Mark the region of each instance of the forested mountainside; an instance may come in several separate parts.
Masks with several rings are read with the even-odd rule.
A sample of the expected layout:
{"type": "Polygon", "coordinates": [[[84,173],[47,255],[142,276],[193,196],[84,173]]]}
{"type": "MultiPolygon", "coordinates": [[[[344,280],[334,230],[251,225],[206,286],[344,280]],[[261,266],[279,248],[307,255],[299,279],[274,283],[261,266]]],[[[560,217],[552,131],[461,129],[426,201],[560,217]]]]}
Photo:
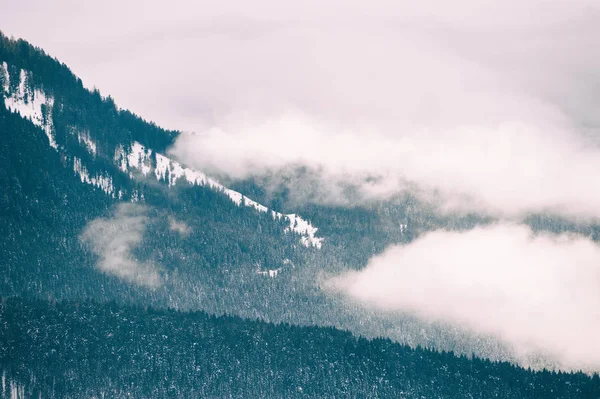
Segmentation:
{"type": "MultiPolygon", "coordinates": [[[[112,99],[86,89],[67,67],[24,41],[0,36],[0,184],[4,188],[0,194],[0,296],[12,298],[2,307],[4,395],[86,397],[105,393],[105,397],[134,396],[238,396],[253,380],[260,381],[253,396],[359,397],[413,395],[449,397],[456,391],[468,397],[543,397],[547,386],[566,397],[589,397],[598,380],[581,374],[536,373],[516,367],[404,347],[382,339],[369,343],[328,327],[338,327],[366,337],[385,337],[404,343],[494,359],[516,360],[512,352],[491,337],[470,335],[466,330],[421,321],[409,315],[381,314],[349,302],[322,289],[322,277],[343,269],[364,267],[368,259],[391,243],[408,242],[433,225],[459,229],[488,221],[477,214],[456,219],[437,216],[410,198],[360,208],[311,205],[293,208],[282,193],[267,194],[258,181],[233,182],[231,188],[170,158],[168,150],[179,132],[165,130],[117,107],[112,99]],[[197,345],[224,349],[190,363],[186,349],[196,324],[214,334],[197,336],[197,345]],[[198,313],[174,313],[166,308],[232,315],[299,326],[277,325],[198,313]],[[115,343],[106,340],[112,332],[105,327],[127,329],[130,341],[115,343]],[[287,369],[304,344],[309,348],[298,369],[287,369]],[[344,347],[356,348],[360,343],[368,354],[362,363],[344,347]],[[258,334],[253,361],[247,353],[248,336],[258,334]],[[512,375],[509,389],[496,377],[500,369],[512,375]],[[189,377],[219,369],[214,380],[189,377]],[[274,359],[254,370],[256,358],[274,359]],[[106,358],[89,360],[89,353],[103,353],[106,358]],[[183,325],[190,326],[185,339],[179,335],[183,325]],[[426,378],[419,368],[433,372],[426,378]],[[51,344],[54,352],[40,349],[51,344]],[[338,342],[330,349],[324,342],[338,342]],[[160,375],[160,383],[148,378],[160,375]],[[86,315],[81,320],[78,305],[86,315]],[[399,358],[385,356],[393,351],[399,358]]],[[[551,219],[540,219],[540,228],[575,229],[551,219]]],[[[543,359],[535,367],[554,367],[543,359]]]]}
{"type": "Polygon", "coordinates": [[[102,98],[97,91],[88,92],[67,68],[26,43],[1,37],[0,76],[5,107],[0,107],[0,129],[5,137],[0,155],[4,167],[0,177],[4,186],[2,205],[7,240],[3,241],[2,258],[9,267],[3,269],[3,294],[33,294],[60,297],[72,295],[97,297],[99,286],[106,297],[123,296],[122,286],[116,278],[99,274],[93,268],[99,255],[83,245],[80,235],[86,224],[97,217],[109,215],[117,204],[136,203],[148,213],[148,230],[154,231],[155,242],[143,242],[154,249],[151,253],[140,251],[140,256],[157,256],[151,260],[165,267],[165,274],[175,269],[182,274],[190,266],[198,277],[209,272],[211,279],[228,278],[224,270],[263,278],[263,273],[298,263],[298,257],[321,244],[312,226],[296,215],[283,215],[272,212],[238,193],[225,188],[201,173],[185,168],[163,155],[177,132],[163,130],[136,117],[127,111],[118,110],[110,98],[102,98]],[[184,248],[188,261],[182,261],[184,248]]]}
{"type": "MultiPolygon", "coordinates": [[[[318,227],[295,213],[281,214],[223,186],[200,171],[192,170],[168,158],[167,148],[178,132],[166,131],[116,107],[113,100],[87,90],[68,68],[22,40],[14,41],[2,36],[0,42],[0,75],[4,107],[0,107],[0,130],[5,138],[0,144],[0,162],[5,166],[0,173],[0,182],[4,187],[0,207],[4,222],[0,228],[5,239],[0,244],[0,294],[79,300],[83,299],[110,300],[241,315],[270,321],[339,326],[369,336],[389,336],[414,345],[431,346],[443,329],[437,325],[423,325],[409,316],[398,330],[398,317],[384,317],[326,294],[318,285],[323,275],[347,267],[361,267],[370,254],[384,247],[375,234],[358,237],[343,233],[327,238],[318,227]]],[[[409,240],[410,232],[406,224],[388,234],[389,241],[409,240]]],[[[450,339],[445,349],[471,354],[463,339],[450,339]]],[[[482,338],[481,352],[495,353],[499,345],[482,338]]],[[[345,214],[332,215],[329,232],[334,232],[333,224],[345,214]]],[[[352,232],[348,225],[341,231],[352,232]]]]}
{"type": "MultiPolygon", "coordinates": [[[[67,66],[46,54],[44,50],[33,46],[23,40],[13,40],[0,33],[0,59],[8,68],[8,76],[4,74],[0,75],[4,86],[11,88],[7,91],[15,94],[21,81],[19,78],[22,70],[27,74],[25,86],[29,94],[34,94],[36,89],[53,99],[53,103],[59,105],[57,109],[52,109],[52,117],[57,110],[61,117],[53,119],[55,132],[58,140],[66,144],[71,136],[70,128],[93,128],[93,135],[104,154],[111,156],[111,150],[116,144],[137,141],[162,153],[172,143],[178,132],[165,130],[152,123],[147,122],[126,110],[117,109],[111,97],[103,97],[96,89],[91,92],[84,87],[81,80],[76,77],[67,66]]],[[[79,133],[84,133],[83,129],[79,133]]]]}
{"type": "Polygon", "coordinates": [[[130,397],[143,398],[182,397],[237,397],[406,398],[600,398],[600,381],[597,374],[593,378],[581,373],[533,372],[504,363],[496,363],[399,345],[387,339],[366,340],[332,328],[300,327],[284,324],[278,325],[226,316],[216,317],[202,312],[180,313],[175,311],[88,302],[53,302],[24,300],[9,298],[0,305],[0,365],[2,369],[2,398],[23,397],[130,397]]]}

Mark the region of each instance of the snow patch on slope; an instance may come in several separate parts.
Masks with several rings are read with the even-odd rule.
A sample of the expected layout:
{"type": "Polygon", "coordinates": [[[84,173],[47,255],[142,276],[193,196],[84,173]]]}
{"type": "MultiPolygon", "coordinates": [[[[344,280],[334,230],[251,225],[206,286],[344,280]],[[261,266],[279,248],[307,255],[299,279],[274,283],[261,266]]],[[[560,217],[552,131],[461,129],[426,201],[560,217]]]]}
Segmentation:
{"type": "Polygon", "coordinates": [[[2,66],[2,70],[1,72],[3,76],[3,86],[2,88],[4,93],[8,93],[10,85],[10,77],[8,71],[8,66],[6,62],[3,62],[1,66],[2,66]]]}
{"type": "MultiPolygon", "coordinates": [[[[228,188],[201,172],[183,166],[179,163],[161,154],[155,153],[154,156],[156,160],[153,174],[157,180],[166,182],[171,187],[181,180],[193,185],[203,185],[222,192],[229,197],[232,202],[239,206],[244,206],[253,208],[260,212],[269,212],[267,207],[235,191],[228,188]]],[[[130,167],[140,170],[144,176],[148,176],[152,170],[153,165],[152,158],[152,150],[146,148],[138,142],[134,142],[131,146],[131,152],[126,152],[122,146],[118,148],[115,155],[115,160],[123,172],[130,172],[130,167]]],[[[297,233],[302,236],[300,242],[307,247],[321,248],[323,239],[316,237],[317,228],[296,214],[282,214],[271,210],[271,216],[278,219],[285,218],[290,223],[286,231],[297,233]]]]}
{"type": "MultiPolygon", "coordinates": [[[[112,177],[107,174],[106,175],[98,174],[91,176],[88,170],[82,163],[81,159],[74,157],[73,160],[73,169],[76,174],[80,179],[82,183],[86,183],[99,188],[107,194],[114,198],[115,198],[115,189],[113,184],[112,177]]],[[[119,190],[119,197],[121,197],[121,193],[119,190]]]]}
{"type": "Polygon", "coordinates": [[[295,214],[289,214],[284,216],[289,220],[290,226],[285,230],[293,231],[303,236],[301,242],[307,247],[311,245],[316,247],[321,248],[323,238],[317,238],[315,235],[318,229],[305,220],[299,216],[295,214]]]}
{"type": "Polygon", "coordinates": [[[131,152],[128,154],[127,159],[128,165],[137,169],[140,169],[144,176],[145,176],[150,172],[151,168],[151,160],[150,158],[151,150],[146,151],[144,147],[138,142],[134,142],[132,146],[131,152]]]}
{"type": "Polygon", "coordinates": [[[42,91],[38,89],[32,90],[28,86],[26,81],[30,78],[26,71],[21,68],[18,88],[14,93],[10,93],[9,77],[7,64],[3,62],[3,67],[5,78],[4,90],[6,94],[4,101],[6,108],[13,112],[17,112],[23,117],[29,120],[37,126],[41,127],[49,139],[49,145],[56,150],[58,146],[54,138],[51,111],[54,101],[52,97],[47,95],[42,91]]]}
{"type": "Polygon", "coordinates": [[[283,266],[280,267],[276,269],[265,269],[263,270],[260,263],[256,263],[257,268],[256,273],[256,274],[270,277],[270,278],[274,278],[276,277],[283,271],[284,267],[290,266],[295,269],[295,266],[291,260],[287,258],[283,260],[283,266]]]}
{"type": "Polygon", "coordinates": [[[89,133],[85,132],[78,132],[77,135],[79,144],[84,146],[89,153],[93,156],[95,157],[97,153],[97,147],[96,143],[92,140],[89,133]]]}
{"type": "Polygon", "coordinates": [[[279,269],[270,270],[272,269],[264,270],[257,270],[257,274],[270,277],[271,278],[275,278],[282,270],[282,268],[277,268],[279,269]]]}

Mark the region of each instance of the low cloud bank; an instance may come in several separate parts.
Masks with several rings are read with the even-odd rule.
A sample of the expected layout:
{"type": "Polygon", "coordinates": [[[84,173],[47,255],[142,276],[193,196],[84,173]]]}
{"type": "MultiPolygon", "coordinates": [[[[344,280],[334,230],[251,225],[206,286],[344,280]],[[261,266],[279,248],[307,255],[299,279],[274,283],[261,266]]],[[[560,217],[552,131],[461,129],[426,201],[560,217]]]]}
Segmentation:
{"type": "Polygon", "coordinates": [[[462,233],[443,231],[430,232],[409,245],[392,247],[383,254],[372,259],[364,270],[348,272],[328,279],[324,286],[370,306],[386,310],[408,312],[427,319],[461,325],[478,333],[491,334],[514,347],[516,353],[524,357],[541,353],[551,356],[566,367],[600,370],[600,342],[597,338],[600,327],[600,246],[584,237],[568,235],[533,234],[528,227],[506,224],[499,224],[462,233]]]}
{"type": "Polygon", "coordinates": [[[155,265],[137,260],[131,252],[141,243],[148,219],[145,213],[145,209],[142,205],[123,203],[117,206],[112,216],[107,218],[98,218],[88,223],[80,238],[100,258],[97,264],[98,268],[106,274],[113,275],[129,283],[150,287],[156,287],[161,285],[161,278],[155,265]]]}
{"type": "MultiPolygon", "coordinates": [[[[214,100],[209,115],[193,129],[198,133],[181,135],[171,152],[195,167],[240,178],[284,171],[291,166],[310,167],[325,192],[310,198],[342,201],[340,187],[355,185],[363,199],[385,198],[411,190],[444,210],[484,211],[500,217],[520,218],[528,214],[549,212],[577,219],[600,217],[600,187],[594,174],[600,167],[598,107],[600,96],[589,88],[600,83],[600,36],[597,32],[600,9],[589,1],[547,3],[537,0],[498,2],[476,2],[461,0],[450,7],[439,1],[428,1],[423,4],[376,2],[359,18],[356,7],[340,7],[338,18],[325,18],[309,13],[311,4],[299,11],[293,22],[270,25],[268,29],[242,42],[220,35],[202,40],[203,54],[210,54],[201,66],[212,71],[202,93],[214,100]]],[[[286,21],[287,15],[272,19],[286,21]]]]}
{"type": "Polygon", "coordinates": [[[313,169],[311,176],[319,178],[319,187],[328,194],[320,197],[333,201],[344,202],[339,189],[345,185],[357,186],[362,199],[389,197],[407,191],[413,192],[425,200],[439,203],[441,210],[462,210],[486,212],[498,216],[520,218],[530,213],[549,212],[578,219],[600,217],[600,185],[596,184],[595,170],[600,170],[600,150],[581,137],[560,129],[516,123],[489,127],[464,127],[446,130],[407,132],[393,136],[378,134],[361,134],[341,128],[335,129],[298,116],[287,116],[248,127],[239,127],[238,134],[227,134],[220,130],[212,130],[199,135],[183,134],[173,149],[174,153],[204,169],[222,171],[239,178],[286,170],[290,165],[307,166],[313,169]]]}

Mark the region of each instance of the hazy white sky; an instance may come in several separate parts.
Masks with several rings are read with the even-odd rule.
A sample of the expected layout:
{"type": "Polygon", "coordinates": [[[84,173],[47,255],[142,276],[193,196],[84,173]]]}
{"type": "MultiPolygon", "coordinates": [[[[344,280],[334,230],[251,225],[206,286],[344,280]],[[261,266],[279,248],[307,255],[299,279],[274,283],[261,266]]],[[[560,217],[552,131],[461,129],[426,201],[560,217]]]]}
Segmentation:
{"type": "MultiPolygon", "coordinates": [[[[487,110],[482,116],[470,111],[481,95],[529,95],[539,102],[542,98],[566,112],[577,114],[577,121],[596,121],[595,105],[599,72],[598,5],[595,0],[475,0],[375,1],[337,0],[292,2],[269,0],[252,1],[109,1],[98,2],[25,0],[3,4],[0,25],[4,33],[27,39],[68,64],[90,86],[95,86],[116,98],[118,103],[170,128],[201,131],[203,126],[217,125],[226,114],[240,112],[241,105],[253,107],[252,113],[271,115],[291,107],[346,123],[366,118],[368,124],[410,119],[419,123],[440,119],[455,121],[472,118],[505,120],[510,100],[497,107],[496,97],[479,106],[487,110]]],[[[520,118],[528,112],[520,109],[520,118]]]]}

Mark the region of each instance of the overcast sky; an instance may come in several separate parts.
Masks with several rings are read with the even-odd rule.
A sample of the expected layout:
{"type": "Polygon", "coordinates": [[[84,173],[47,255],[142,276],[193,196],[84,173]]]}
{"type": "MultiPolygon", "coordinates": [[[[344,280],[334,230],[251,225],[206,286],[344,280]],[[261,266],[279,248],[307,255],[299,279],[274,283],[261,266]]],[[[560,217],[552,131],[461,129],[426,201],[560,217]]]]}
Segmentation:
{"type": "Polygon", "coordinates": [[[554,353],[569,364],[600,365],[597,342],[588,333],[599,328],[597,307],[600,284],[598,245],[583,237],[537,237],[519,223],[527,214],[548,212],[587,222],[600,219],[600,150],[597,143],[600,123],[600,7],[599,0],[437,0],[213,1],[18,1],[2,5],[0,28],[7,34],[26,39],[67,63],[89,88],[95,86],[122,106],[168,128],[186,130],[170,152],[192,166],[237,177],[281,171],[292,165],[308,165],[335,199],[340,184],[355,183],[366,198],[383,198],[416,188],[423,199],[440,201],[440,209],[476,210],[499,217],[501,225],[459,233],[439,232],[373,259],[365,271],[332,279],[332,285],[354,298],[379,307],[412,311],[424,316],[465,323],[478,332],[495,333],[517,346],[530,345],[554,353]],[[442,283],[437,276],[447,272],[462,289],[442,283]],[[569,328],[564,328],[556,318],[569,316],[569,328]],[[400,290],[404,284],[420,288],[412,293],[400,290]]]}
{"type": "MultiPolygon", "coordinates": [[[[599,63],[598,6],[595,0],[475,0],[375,1],[337,0],[296,2],[268,0],[248,1],[104,1],[100,2],[24,0],[3,4],[0,25],[4,33],[27,39],[67,63],[88,87],[97,86],[103,93],[112,95],[120,105],[170,128],[198,131],[218,123],[225,116],[252,105],[251,113],[276,114],[291,107],[337,122],[392,123],[456,123],[478,119],[526,118],[526,110],[501,110],[494,95],[509,96],[528,94],[538,101],[547,101],[583,124],[594,124],[599,117],[592,111],[598,103],[599,63]],[[472,106],[482,100],[485,113],[472,113],[472,106]]],[[[503,98],[502,107],[510,106],[509,98],[503,98]]]]}

